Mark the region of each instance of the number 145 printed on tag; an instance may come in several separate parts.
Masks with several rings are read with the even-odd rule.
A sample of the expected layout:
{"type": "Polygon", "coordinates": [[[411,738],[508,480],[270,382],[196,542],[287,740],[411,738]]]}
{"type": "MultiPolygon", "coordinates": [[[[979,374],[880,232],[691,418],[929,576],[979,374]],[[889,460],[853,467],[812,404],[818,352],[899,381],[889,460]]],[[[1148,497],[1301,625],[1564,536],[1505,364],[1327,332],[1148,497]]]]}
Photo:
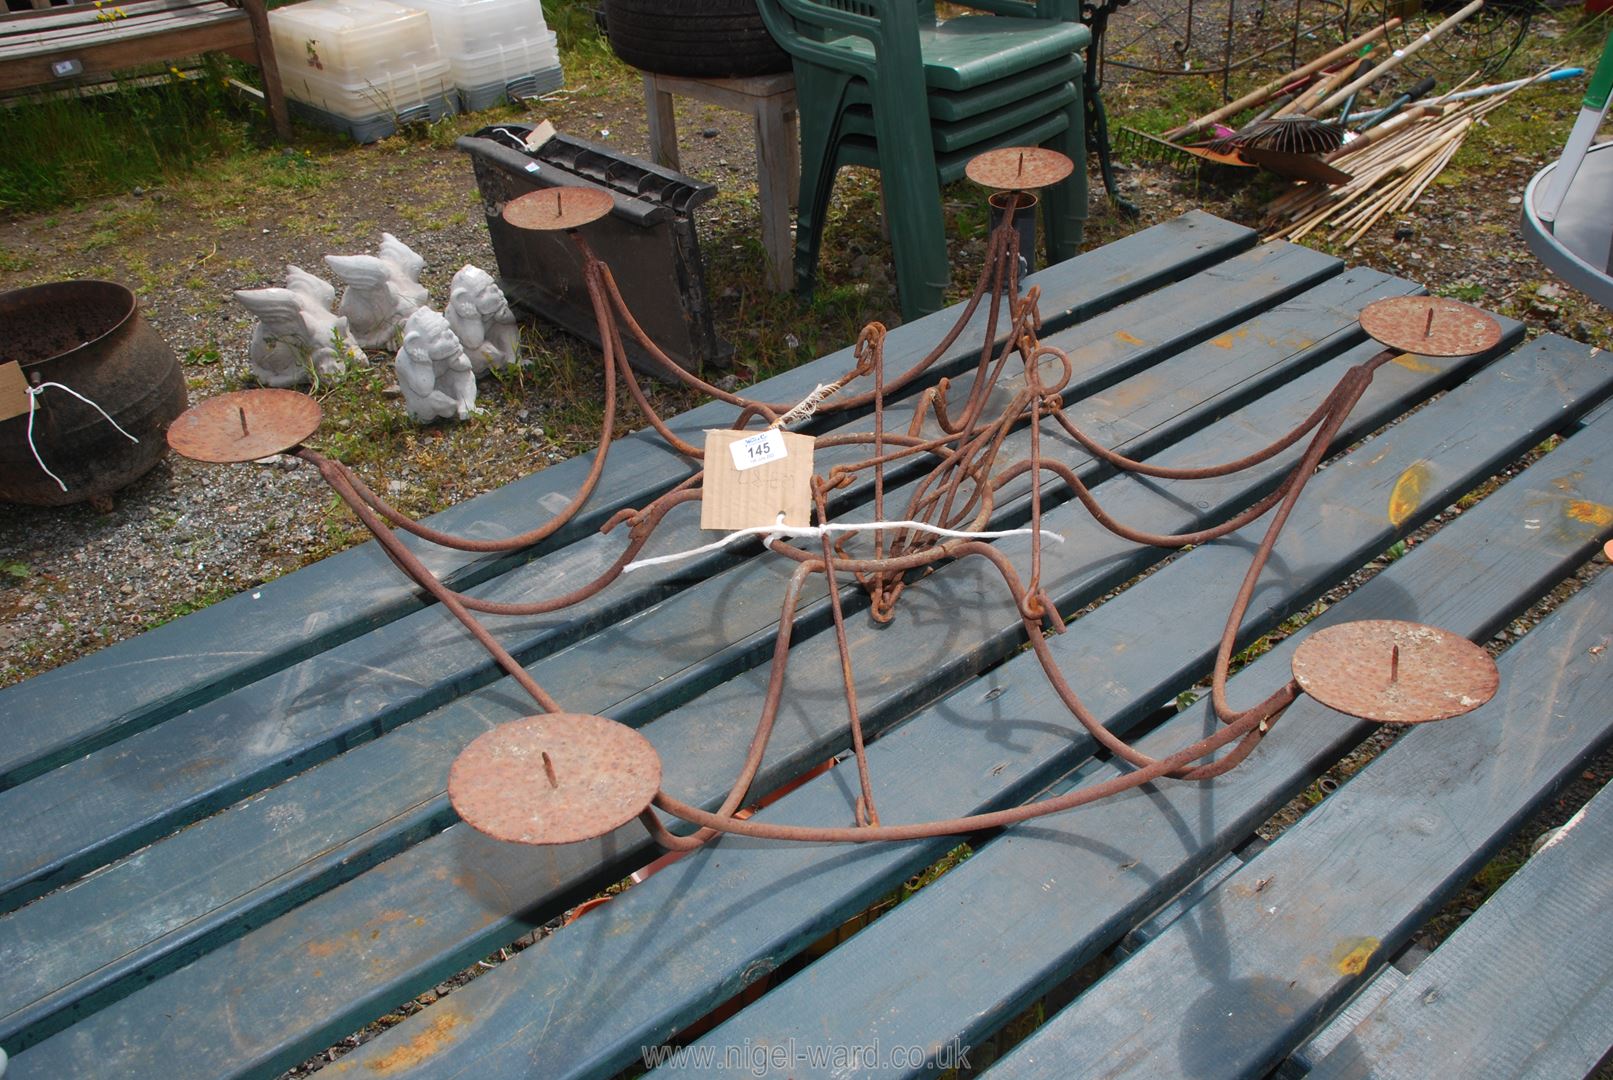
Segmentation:
{"type": "Polygon", "coordinates": [[[787,447],[779,430],[774,427],[728,444],[736,470],[745,471],[770,462],[782,460],[788,456],[787,447]]]}

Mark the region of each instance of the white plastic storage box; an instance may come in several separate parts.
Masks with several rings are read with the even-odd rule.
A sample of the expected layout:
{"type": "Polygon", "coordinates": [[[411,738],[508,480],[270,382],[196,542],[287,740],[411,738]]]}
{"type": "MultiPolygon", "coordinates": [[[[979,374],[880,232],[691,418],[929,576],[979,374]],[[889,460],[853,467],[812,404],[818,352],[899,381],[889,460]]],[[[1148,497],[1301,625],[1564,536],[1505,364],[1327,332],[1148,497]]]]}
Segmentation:
{"type": "Polygon", "coordinates": [[[438,45],[449,64],[465,110],[483,109],[505,100],[537,96],[564,85],[554,33],[546,28],[540,0],[399,0],[406,5],[427,13],[438,45]]]}
{"type": "Polygon", "coordinates": [[[457,101],[449,65],[435,42],[431,21],[423,12],[384,0],[310,0],[270,12],[270,31],[285,91],[296,113],[318,124],[347,132],[358,142],[372,142],[395,132],[400,123],[437,119],[456,110],[457,101]]]}

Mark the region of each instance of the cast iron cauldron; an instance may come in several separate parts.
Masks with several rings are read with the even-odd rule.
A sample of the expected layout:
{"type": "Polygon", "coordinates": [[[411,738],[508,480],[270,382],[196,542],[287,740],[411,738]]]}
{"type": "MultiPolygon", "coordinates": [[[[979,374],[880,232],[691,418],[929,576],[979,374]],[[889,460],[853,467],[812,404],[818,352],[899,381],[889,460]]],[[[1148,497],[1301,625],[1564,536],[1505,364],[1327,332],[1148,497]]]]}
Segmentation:
{"type": "Polygon", "coordinates": [[[0,294],[0,361],[18,360],[30,385],[58,382],[95,402],[140,442],[130,442],[88,405],[56,388],[37,395],[33,440],[46,465],[68,486],[65,492],[40,469],[27,444],[27,415],[0,421],[0,500],[35,505],[66,505],[109,494],[145,474],[165,452],[165,429],[188,405],[183,373],[170,348],[141,317],[134,294],[122,285],[103,281],[74,281],[48,284],[0,294]]]}

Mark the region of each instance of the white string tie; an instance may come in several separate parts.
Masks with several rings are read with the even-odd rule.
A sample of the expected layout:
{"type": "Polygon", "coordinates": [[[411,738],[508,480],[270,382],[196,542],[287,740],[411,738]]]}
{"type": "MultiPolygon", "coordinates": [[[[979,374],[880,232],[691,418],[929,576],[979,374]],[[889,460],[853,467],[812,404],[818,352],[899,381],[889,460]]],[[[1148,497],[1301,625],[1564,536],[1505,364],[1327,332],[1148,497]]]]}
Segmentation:
{"type": "Polygon", "coordinates": [[[33,435],[36,407],[34,399],[47,388],[55,388],[63,390],[93,408],[121,434],[133,442],[138,443],[139,439],[125,430],[99,405],[70,387],[56,382],[47,382],[25,389],[30,399],[26,432],[27,441],[32,455],[43,472],[58,484],[61,491],[65,492],[69,489],[62,480],[46,466],[35,444],[33,435]]]}
{"type": "Polygon", "coordinates": [[[817,384],[814,390],[795,406],[775,420],[771,426],[777,428],[783,428],[807,419],[814,415],[820,402],[844,388],[842,381],[829,384],[817,384]]]}
{"type": "Polygon", "coordinates": [[[911,520],[858,523],[832,523],[821,526],[789,526],[782,523],[783,513],[778,523],[735,530],[720,540],[680,552],[636,560],[623,567],[623,573],[683,560],[725,547],[737,540],[760,535],[768,545],[776,538],[818,539],[827,534],[883,529],[902,529],[927,532],[940,537],[982,540],[1038,534],[1059,543],[1065,542],[1063,536],[1050,530],[1025,528],[995,531],[964,531],[945,528],[921,521],[911,520]]]}

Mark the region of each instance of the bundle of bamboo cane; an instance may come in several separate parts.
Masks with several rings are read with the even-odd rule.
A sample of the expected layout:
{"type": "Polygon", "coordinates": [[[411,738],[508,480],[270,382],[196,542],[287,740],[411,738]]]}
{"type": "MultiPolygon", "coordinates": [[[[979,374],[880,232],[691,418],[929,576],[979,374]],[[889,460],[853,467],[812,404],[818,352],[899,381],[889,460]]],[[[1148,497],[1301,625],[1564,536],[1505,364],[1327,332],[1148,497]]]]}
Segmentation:
{"type": "Polygon", "coordinates": [[[1491,111],[1505,104],[1513,93],[1551,74],[1549,69],[1522,84],[1490,97],[1424,105],[1401,114],[1326,156],[1329,164],[1346,164],[1353,177],[1349,182],[1334,188],[1319,184],[1299,184],[1267,205],[1266,239],[1298,240],[1316,230],[1327,228],[1326,239],[1351,247],[1384,216],[1411,208],[1456,154],[1473,126],[1491,111]]]}

